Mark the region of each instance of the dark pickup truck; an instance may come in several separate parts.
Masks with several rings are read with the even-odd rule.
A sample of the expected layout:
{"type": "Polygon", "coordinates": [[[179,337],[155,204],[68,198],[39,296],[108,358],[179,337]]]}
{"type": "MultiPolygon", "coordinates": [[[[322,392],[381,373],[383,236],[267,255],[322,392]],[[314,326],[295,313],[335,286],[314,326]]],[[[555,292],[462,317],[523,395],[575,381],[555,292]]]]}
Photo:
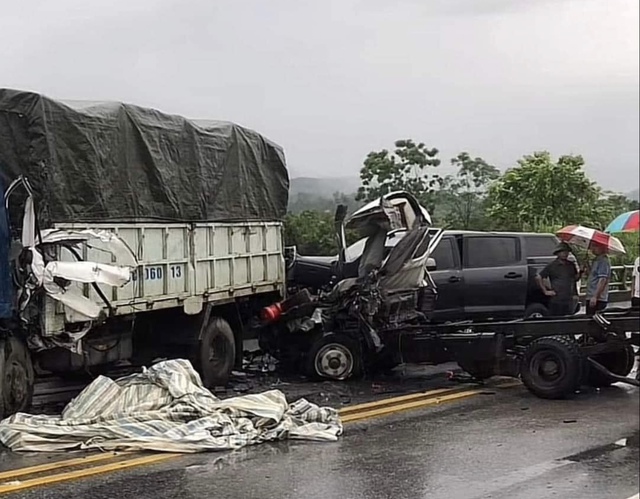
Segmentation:
{"type": "MultiPolygon", "coordinates": [[[[453,231],[445,231],[442,239],[431,255],[433,267],[428,270],[437,287],[438,295],[433,321],[440,322],[493,318],[504,319],[548,315],[548,299],[540,290],[534,277],[548,263],[554,259],[553,252],[559,240],[551,234],[453,231]]],[[[291,262],[288,278],[291,285],[318,289],[343,276],[336,276],[335,257],[312,257],[298,256],[291,262]]],[[[347,249],[345,272],[356,268],[366,240],[360,240],[347,249]]],[[[401,231],[389,234],[386,245],[389,250],[405,235],[401,231]]],[[[576,301],[576,313],[580,307],[576,301]]]]}

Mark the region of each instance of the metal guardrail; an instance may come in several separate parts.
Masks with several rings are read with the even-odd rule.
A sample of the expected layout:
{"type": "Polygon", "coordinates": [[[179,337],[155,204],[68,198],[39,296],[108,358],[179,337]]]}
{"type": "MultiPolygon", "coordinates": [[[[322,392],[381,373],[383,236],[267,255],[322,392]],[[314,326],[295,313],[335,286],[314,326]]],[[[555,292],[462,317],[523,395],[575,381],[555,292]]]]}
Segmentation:
{"type": "MultiPolygon", "coordinates": [[[[612,276],[609,287],[610,302],[631,301],[631,285],[632,281],[633,265],[625,265],[621,266],[612,266],[612,276]]],[[[584,300],[586,293],[586,280],[582,279],[580,291],[580,298],[584,300]]]]}

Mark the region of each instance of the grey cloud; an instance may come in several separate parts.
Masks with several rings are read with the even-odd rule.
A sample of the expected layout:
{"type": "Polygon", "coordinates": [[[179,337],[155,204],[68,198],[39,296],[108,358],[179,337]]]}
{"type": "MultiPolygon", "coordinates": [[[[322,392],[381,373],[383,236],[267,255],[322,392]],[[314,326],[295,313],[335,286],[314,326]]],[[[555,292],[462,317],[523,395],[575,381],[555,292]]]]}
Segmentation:
{"type": "Polygon", "coordinates": [[[356,174],[367,151],[388,146],[398,137],[413,137],[441,148],[445,159],[464,149],[506,168],[520,156],[536,149],[550,149],[554,154],[583,153],[593,177],[610,188],[624,190],[638,182],[638,0],[398,0],[326,0],[215,1],[117,0],[97,6],[95,2],[61,0],[5,6],[0,23],[0,84],[37,90],[62,98],[125,100],[193,117],[227,119],[256,128],[284,146],[293,172],[308,175],[356,174]]]}

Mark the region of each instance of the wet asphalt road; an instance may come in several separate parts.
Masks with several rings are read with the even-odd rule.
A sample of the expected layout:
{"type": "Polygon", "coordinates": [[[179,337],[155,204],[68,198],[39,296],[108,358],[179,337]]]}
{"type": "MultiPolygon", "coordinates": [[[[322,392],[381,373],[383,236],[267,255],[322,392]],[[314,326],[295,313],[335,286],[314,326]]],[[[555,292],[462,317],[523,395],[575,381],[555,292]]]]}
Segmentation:
{"type": "Polygon", "coordinates": [[[509,498],[627,499],[639,491],[639,390],[618,385],[609,389],[579,394],[575,399],[566,401],[544,401],[531,396],[523,387],[488,389],[484,393],[465,400],[345,426],[345,435],[336,443],[307,443],[285,442],[261,445],[236,452],[189,456],[154,465],[7,496],[33,499],[74,498],[79,499],[242,498],[250,499],[337,498],[406,499],[509,498]]]}

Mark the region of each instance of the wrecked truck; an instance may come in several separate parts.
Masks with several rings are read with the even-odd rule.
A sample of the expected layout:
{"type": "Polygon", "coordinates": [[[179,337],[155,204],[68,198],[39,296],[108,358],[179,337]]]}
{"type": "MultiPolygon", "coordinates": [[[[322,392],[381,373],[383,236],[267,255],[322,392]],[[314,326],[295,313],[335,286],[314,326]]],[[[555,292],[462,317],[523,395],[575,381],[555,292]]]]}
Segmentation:
{"type": "MultiPolygon", "coordinates": [[[[312,377],[342,380],[361,374],[365,370],[388,369],[402,363],[405,337],[413,333],[413,328],[427,325],[434,310],[437,290],[427,270],[430,264],[429,257],[442,238],[443,230],[431,229],[431,219],[427,210],[408,192],[394,192],[366,205],[347,218],[346,207],[339,207],[336,213],[335,221],[340,250],[334,273],[336,280],[327,288],[314,295],[307,288],[262,311],[263,330],[260,336],[261,348],[277,358],[283,366],[303,372],[312,377]],[[366,241],[362,254],[355,265],[348,265],[346,257],[346,230],[357,231],[366,241]],[[405,234],[390,250],[386,245],[389,235],[400,230],[405,234]]],[[[447,351],[431,349],[430,356],[436,363],[449,360],[447,351]]]]}
{"type": "Polygon", "coordinates": [[[431,256],[444,237],[443,231],[431,229],[428,214],[410,194],[400,192],[388,195],[364,207],[347,219],[344,206],[336,211],[336,228],[341,250],[333,273],[336,277],[330,285],[313,294],[305,289],[264,309],[261,346],[284,365],[318,378],[344,380],[369,372],[390,369],[402,363],[420,363],[437,364],[454,360],[475,379],[481,381],[497,375],[519,378],[530,392],[542,398],[553,399],[569,397],[583,386],[602,388],[618,382],[640,387],[639,380],[627,377],[634,367],[640,335],[639,309],[608,309],[592,317],[586,316],[535,317],[503,320],[497,319],[462,320],[443,323],[433,320],[438,290],[428,271],[435,264],[431,256]],[[345,266],[345,233],[347,229],[357,230],[367,241],[356,266],[345,266]],[[404,236],[392,245],[386,244],[391,234],[404,230],[404,236]]]}
{"type": "Polygon", "coordinates": [[[287,207],[289,181],[282,148],[255,132],[228,122],[191,120],[128,104],[57,101],[36,93],[0,89],[0,182],[4,196],[0,217],[0,417],[28,409],[34,391],[34,371],[62,374],[89,370],[94,373],[117,362],[149,362],[155,358],[189,358],[198,369],[206,386],[224,384],[235,364],[241,362],[242,342],[252,327],[248,318],[285,294],[282,222],[287,207]]]}

